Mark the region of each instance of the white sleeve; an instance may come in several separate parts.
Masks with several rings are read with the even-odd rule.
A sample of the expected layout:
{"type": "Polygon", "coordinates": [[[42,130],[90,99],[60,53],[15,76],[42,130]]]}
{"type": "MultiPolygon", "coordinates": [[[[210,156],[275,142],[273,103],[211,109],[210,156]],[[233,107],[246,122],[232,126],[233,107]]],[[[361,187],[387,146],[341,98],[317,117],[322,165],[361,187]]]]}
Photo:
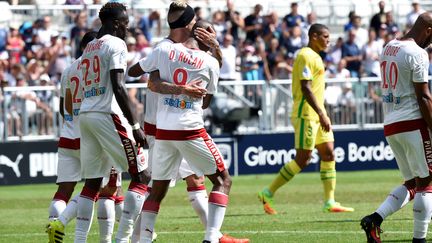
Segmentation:
{"type": "Polygon", "coordinates": [[[158,67],[160,54],[161,52],[161,48],[157,47],[148,55],[148,56],[142,59],[138,62],[141,68],[144,72],[151,72],[159,69],[158,67]]]}
{"type": "Polygon", "coordinates": [[[211,57],[213,62],[212,61],[212,65],[210,65],[210,80],[208,84],[207,85],[207,93],[212,94],[217,93],[217,87],[219,76],[220,71],[219,64],[216,60],[215,58],[211,57]]]}
{"type": "Polygon", "coordinates": [[[65,97],[65,93],[67,88],[70,88],[70,80],[68,80],[70,66],[63,71],[63,72],[61,76],[60,83],[60,97],[65,97]]]}
{"type": "Polygon", "coordinates": [[[423,83],[428,82],[428,76],[429,62],[428,55],[425,51],[414,57],[412,61],[412,70],[413,74],[412,76],[413,82],[418,83],[423,83]]]}
{"type": "Polygon", "coordinates": [[[117,69],[121,69],[126,70],[127,64],[127,48],[124,42],[122,41],[113,41],[110,46],[110,61],[109,68],[110,70],[117,69]]]}

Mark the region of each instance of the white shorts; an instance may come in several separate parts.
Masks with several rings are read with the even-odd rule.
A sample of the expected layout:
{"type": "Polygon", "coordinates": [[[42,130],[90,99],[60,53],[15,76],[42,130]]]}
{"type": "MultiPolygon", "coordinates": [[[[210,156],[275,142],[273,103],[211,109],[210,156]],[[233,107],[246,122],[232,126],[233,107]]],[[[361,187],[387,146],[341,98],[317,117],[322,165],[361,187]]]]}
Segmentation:
{"type": "Polygon", "coordinates": [[[81,171],[80,154],[80,150],[73,149],[69,149],[58,147],[58,157],[57,174],[57,178],[56,183],[69,182],[77,182],[81,180],[81,171]]]}
{"type": "Polygon", "coordinates": [[[144,158],[142,148],[136,149],[132,133],[131,127],[123,116],[113,114],[94,112],[86,112],[80,114],[81,148],[81,162],[83,174],[83,178],[100,178],[110,173],[111,167],[114,167],[117,171],[122,172],[127,170],[134,174],[142,171],[147,168],[147,163],[144,158]],[[104,154],[109,159],[102,159],[104,154]]]}
{"type": "Polygon", "coordinates": [[[101,188],[106,187],[104,186],[113,187],[117,187],[121,186],[122,181],[122,177],[121,173],[117,172],[114,168],[112,168],[109,176],[105,176],[102,181],[101,188]]]}
{"type": "Polygon", "coordinates": [[[156,139],[154,147],[153,158],[152,179],[157,180],[167,180],[176,179],[180,166],[182,163],[182,158],[184,158],[192,171],[198,176],[215,174],[216,172],[225,170],[223,159],[216,145],[204,129],[203,130],[200,135],[201,137],[195,139],[182,141],[176,140],[164,140],[156,139]]]}
{"type": "Polygon", "coordinates": [[[432,153],[431,134],[424,120],[412,120],[410,121],[405,121],[393,123],[394,124],[385,125],[384,130],[387,141],[392,149],[396,159],[397,163],[402,175],[406,181],[417,177],[422,178],[428,177],[432,171],[432,153]]]}
{"type": "MultiPolygon", "coordinates": [[[[174,187],[176,185],[176,181],[181,180],[196,173],[193,171],[192,170],[187,162],[187,161],[182,158],[181,157],[181,161],[180,166],[178,170],[177,176],[175,178],[171,179],[170,186],[170,187],[174,187]]],[[[149,170],[151,173],[152,167],[152,161],[155,141],[155,137],[150,135],[146,135],[146,140],[148,144],[149,148],[148,149],[148,158],[149,170]]],[[[151,187],[152,185],[152,181],[149,185],[151,187]]],[[[153,175],[152,178],[153,180],[153,175]]]]}

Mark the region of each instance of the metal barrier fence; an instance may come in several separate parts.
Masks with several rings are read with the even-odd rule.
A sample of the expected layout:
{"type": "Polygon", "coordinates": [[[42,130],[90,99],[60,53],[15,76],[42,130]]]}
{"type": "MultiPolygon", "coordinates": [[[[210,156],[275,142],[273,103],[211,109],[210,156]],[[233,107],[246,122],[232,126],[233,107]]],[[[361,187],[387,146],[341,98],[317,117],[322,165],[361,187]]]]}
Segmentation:
{"type": "MultiPolygon", "coordinates": [[[[240,117],[241,121],[237,122],[233,130],[237,133],[255,133],[288,131],[292,130],[290,119],[292,108],[291,80],[274,80],[269,82],[263,81],[225,81],[219,82],[219,91],[215,98],[224,101],[219,109],[226,110],[248,107],[255,111],[244,117],[240,117]]],[[[53,139],[59,135],[62,120],[58,110],[59,95],[58,88],[54,86],[33,86],[31,87],[6,87],[1,90],[0,97],[0,141],[43,139],[53,139]]],[[[328,79],[326,91],[326,108],[335,130],[346,129],[358,129],[378,127],[382,127],[383,117],[380,96],[379,78],[328,79]]],[[[136,113],[143,121],[145,94],[146,96],[146,84],[127,84],[129,94],[136,113]]],[[[217,134],[222,132],[219,126],[212,126],[210,133],[217,134]]],[[[207,123],[212,123],[212,115],[207,115],[207,123]]],[[[227,124],[223,119],[220,124],[227,124]]],[[[226,117],[228,121],[234,117],[226,117]]]]}

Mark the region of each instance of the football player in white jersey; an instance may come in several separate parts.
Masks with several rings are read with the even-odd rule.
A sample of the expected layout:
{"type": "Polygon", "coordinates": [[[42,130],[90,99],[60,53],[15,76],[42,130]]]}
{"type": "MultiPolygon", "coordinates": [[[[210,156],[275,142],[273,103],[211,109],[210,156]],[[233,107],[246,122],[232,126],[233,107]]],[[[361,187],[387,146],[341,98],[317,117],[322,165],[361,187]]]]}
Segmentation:
{"type": "MultiPolygon", "coordinates": [[[[189,200],[205,227],[207,220],[207,210],[208,198],[206,189],[204,183],[204,177],[197,177],[190,168],[186,161],[182,161],[179,171],[177,179],[183,179],[186,181],[189,200]]],[[[183,42],[190,36],[190,32],[194,24],[194,15],[186,16],[185,9],[189,6],[183,2],[175,1],[170,4],[168,15],[168,23],[172,22],[169,36],[157,44],[159,45],[170,45],[175,42],[183,42]],[[183,20],[179,23],[173,23],[179,19],[183,20]]],[[[149,167],[151,167],[151,159],[153,152],[154,138],[156,134],[156,107],[157,103],[156,96],[158,95],[147,88],[145,106],[146,104],[144,129],[147,142],[149,146],[149,167]]],[[[177,89],[182,89],[190,95],[201,98],[205,90],[199,87],[180,86],[176,85],[174,87],[170,87],[172,92],[181,92],[177,89]]],[[[137,77],[145,73],[138,63],[129,69],[129,75],[137,77]]],[[[138,220],[133,234],[131,238],[132,242],[138,242],[140,235],[140,220],[138,220]]],[[[205,30],[202,37],[212,39],[208,42],[218,47],[215,35],[211,38],[205,30]]],[[[158,73],[152,72],[149,78],[159,78],[158,73]]],[[[172,186],[176,181],[173,180],[172,186]]]]}
{"type": "MultiPolygon", "coordinates": [[[[220,234],[220,229],[222,225],[231,185],[231,178],[224,166],[223,159],[215,144],[205,130],[203,124],[202,109],[207,107],[212,95],[216,90],[219,73],[219,64],[217,60],[202,50],[209,49],[203,43],[199,44],[191,37],[186,42],[169,45],[159,46],[152,52],[150,57],[140,62],[141,68],[146,68],[150,71],[158,69],[162,79],[176,85],[198,85],[205,89],[206,94],[205,98],[196,98],[181,94],[168,94],[160,80],[149,80],[149,88],[153,91],[158,92],[157,117],[157,124],[156,138],[152,160],[152,172],[153,188],[143,207],[142,224],[145,229],[142,233],[142,242],[151,242],[151,234],[154,230],[154,226],[159,209],[160,203],[164,197],[169,186],[170,180],[175,179],[183,157],[188,161],[190,167],[198,176],[207,175],[214,185],[209,196],[207,226],[204,242],[228,242],[220,234]]],[[[249,242],[248,239],[237,239],[229,237],[229,242],[249,242]]]]}
{"type": "Polygon", "coordinates": [[[124,207],[119,226],[119,234],[133,230],[123,226],[129,224],[124,222],[133,221],[137,219],[130,218],[131,212],[141,210],[144,197],[150,177],[146,170],[147,165],[142,155],[141,146],[145,143],[143,133],[137,120],[132,112],[124,82],[124,74],[126,67],[126,59],[127,49],[124,40],[127,31],[128,19],[126,8],[123,4],[116,2],[110,2],[102,6],[99,12],[99,17],[102,23],[96,39],[89,43],[83,53],[80,67],[82,74],[81,82],[83,87],[83,99],[80,111],[81,150],[80,158],[85,184],[78,200],[77,222],[75,232],[75,242],[86,242],[92,219],[94,202],[98,195],[98,190],[104,176],[111,170],[112,165],[119,171],[128,171],[132,179],[125,197],[124,207]],[[108,160],[103,160],[104,156],[108,156],[108,160]]]}
{"type": "MultiPolygon", "coordinates": [[[[207,217],[208,199],[206,190],[204,184],[204,176],[198,177],[190,168],[186,161],[182,159],[177,179],[184,179],[187,185],[187,189],[192,206],[200,218],[205,228],[207,224],[207,217]]],[[[156,94],[147,89],[146,102],[146,108],[144,129],[149,148],[149,167],[151,164],[151,159],[153,152],[154,139],[156,132],[156,94]]],[[[190,34],[192,25],[185,22],[186,28],[181,28],[172,24],[169,36],[157,44],[159,46],[170,45],[175,42],[184,42],[190,34]]],[[[205,41],[206,44],[212,47],[213,54],[221,65],[221,54],[219,46],[215,38],[215,34],[212,28],[207,29],[199,28],[196,31],[200,39],[205,41]]],[[[170,6],[170,10],[168,14],[168,22],[174,22],[178,19],[184,19],[184,16],[179,16],[184,14],[184,10],[187,5],[183,3],[173,2],[170,6]],[[177,8],[180,11],[172,11],[177,8]]],[[[129,69],[129,76],[139,76],[143,74],[145,67],[141,67],[139,62],[129,69]]],[[[132,236],[132,242],[137,242],[139,238],[139,231],[136,227],[132,236]]],[[[205,90],[199,90],[202,89],[198,87],[197,93],[188,94],[200,99],[205,90]]],[[[159,73],[155,71],[150,73],[150,79],[159,79],[159,73]]],[[[227,235],[220,234],[221,241],[234,239],[227,235]]],[[[187,90],[193,91],[194,87],[182,86],[187,90]]],[[[169,87],[170,91],[179,92],[172,87],[169,87]]],[[[143,227],[141,231],[146,230],[143,227]]]]}
{"type": "Polygon", "coordinates": [[[428,12],[419,16],[411,30],[403,38],[391,40],[384,48],[380,57],[382,93],[384,116],[384,134],[393,151],[400,171],[405,181],[403,185],[396,187],[374,213],[365,217],[361,221],[361,225],[366,233],[368,242],[381,242],[380,235],[381,231],[380,227],[383,220],[406,205],[410,200],[414,199],[413,209],[414,219],[413,242],[425,242],[432,211],[432,150],[431,139],[432,119],[432,98],[428,84],[428,72],[429,64],[428,53],[423,49],[430,45],[432,40],[432,15],[428,12]]]}

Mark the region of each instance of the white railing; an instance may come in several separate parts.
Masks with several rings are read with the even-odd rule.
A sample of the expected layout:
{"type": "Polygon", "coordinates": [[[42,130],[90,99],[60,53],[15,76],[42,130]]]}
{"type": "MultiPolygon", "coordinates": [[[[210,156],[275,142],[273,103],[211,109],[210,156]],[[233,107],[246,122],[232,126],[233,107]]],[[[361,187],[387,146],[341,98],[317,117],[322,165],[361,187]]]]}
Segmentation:
{"type": "MultiPolygon", "coordinates": [[[[219,82],[217,95],[214,100],[221,99],[228,105],[224,106],[217,106],[218,101],[210,107],[214,114],[206,115],[211,133],[222,133],[228,125],[237,133],[255,133],[288,131],[292,130],[290,119],[292,108],[291,80],[274,80],[269,82],[262,80],[258,81],[225,81],[219,82]],[[218,117],[220,110],[230,110],[234,107],[241,108],[239,112],[229,113],[230,117],[222,118],[218,117]]],[[[59,135],[60,125],[62,121],[58,111],[59,93],[56,86],[35,86],[33,87],[6,87],[2,90],[0,98],[0,137],[1,141],[54,138],[59,135]],[[28,97],[39,97],[37,102],[28,97]]],[[[373,100],[374,95],[379,98],[379,78],[366,78],[360,79],[352,78],[350,79],[328,79],[326,93],[327,99],[326,108],[335,130],[342,129],[365,129],[382,127],[383,118],[381,100],[373,100]],[[352,85],[351,94],[343,96],[342,92],[347,82],[352,85]]],[[[146,93],[146,83],[127,84],[130,94],[134,94],[132,98],[136,111],[142,122],[144,111],[143,106],[146,93]]]]}

